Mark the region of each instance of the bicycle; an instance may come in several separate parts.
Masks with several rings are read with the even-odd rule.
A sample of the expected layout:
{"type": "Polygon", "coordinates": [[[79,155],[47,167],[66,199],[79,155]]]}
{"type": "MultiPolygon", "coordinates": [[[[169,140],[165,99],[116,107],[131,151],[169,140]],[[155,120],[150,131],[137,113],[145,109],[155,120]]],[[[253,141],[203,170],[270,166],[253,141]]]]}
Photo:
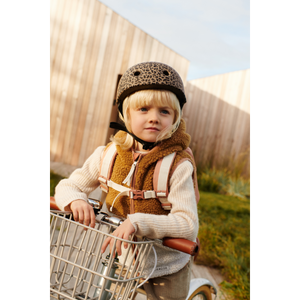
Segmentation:
{"type": "MultiPolygon", "coordinates": [[[[133,237],[129,241],[118,238],[111,235],[112,231],[122,223],[121,219],[101,211],[99,201],[88,199],[89,204],[93,206],[96,216],[95,229],[72,220],[72,213],[59,211],[54,199],[50,196],[50,299],[91,300],[95,299],[102,300],[115,300],[135,299],[138,294],[146,294],[141,287],[151,276],[156,267],[156,254],[153,244],[160,241],[144,238],[138,241],[133,237]],[[106,237],[111,237],[115,240],[110,253],[115,253],[117,239],[129,244],[125,252],[119,258],[116,254],[111,256],[107,248],[105,253],[101,254],[100,249],[106,237]],[[155,259],[152,271],[147,273],[147,261],[152,251],[155,259]]],[[[191,279],[187,300],[212,300],[213,293],[217,299],[217,290],[209,280],[202,278],[191,279]]],[[[194,255],[198,251],[197,246],[193,245],[193,250],[178,248],[176,243],[169,244],[166,242],[165,246],[194,255]]],[[[166,239],[167,241],[175,241],[179,239],[166,239]]]]}

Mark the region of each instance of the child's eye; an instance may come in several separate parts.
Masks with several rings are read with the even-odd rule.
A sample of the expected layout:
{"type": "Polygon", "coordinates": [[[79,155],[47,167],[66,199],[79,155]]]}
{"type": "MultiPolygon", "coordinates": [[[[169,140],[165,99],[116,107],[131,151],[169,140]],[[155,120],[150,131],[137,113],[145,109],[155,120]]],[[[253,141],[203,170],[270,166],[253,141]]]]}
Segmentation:
{"type": "Polygon", "coordinates": [[[139,109],[140,111],[145,112],[147,111],[147,108],[143,107],[139,109]]]}
{"type": "Polygon", "coordinates": [[[164,109],[160,111],[164,114],[169,114],[169,111],[164,109]]]}

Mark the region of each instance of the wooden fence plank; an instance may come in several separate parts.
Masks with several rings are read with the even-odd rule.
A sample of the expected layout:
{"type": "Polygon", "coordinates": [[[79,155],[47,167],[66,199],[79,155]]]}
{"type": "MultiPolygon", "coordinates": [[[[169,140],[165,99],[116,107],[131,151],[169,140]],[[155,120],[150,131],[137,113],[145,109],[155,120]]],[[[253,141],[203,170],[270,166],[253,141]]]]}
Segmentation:
{"type": "MultiPolygon", "coordinates": [[[[54,38],[53,40],[53,33],[55,29],[58,25],[58,22],[56,21],[59,16],[59,12],[63,13],[62,12],[63,10],[60,5],[61,5],[65,4],[57,0],[47,1],[47,92],[49,92],[49,88],[51,80],[51,78],[52,66],[55,55],[55,51],[58,40],[58,39],[54,38]]],[[[52,101],[49,101],[49,104],[52,104],[52,101]]]]}
{"type": "MultiPolygon", "coordinates": [[[[124,55],[127,38],[129,31],[129,22],[119,16],[119,18],[121,22],[121,28],[122,32],[121,37],[119,43],[117,47],[115,47],[115,54],[116,60],[115,67],[111,76],[112,80],[111,87],[110,85],[111,91],[111,96],[113,96],[111,99],[111,104],[113,107],[113,102],[117,87],[118,78],[121,73],[121,69],[123,62],[124,55]]],[[[113,111],[112,110],[108,125],[111,121],[116,122],[118,117],[118,111],[113,111]],[[115,115],[113,116],[112,117],[112,112],[115,115]]],[[[109,141],[110,136],[112,135],[115,130],[113,129],[108,128],[105,139],[105,143],[109,141]]]]}
{"type": "MultiPolygon", "coordinates": [[[[73,62],[73,66],[74,81],[73,79],[74,84],[73,89],[70,90],[70,97],[72,97],[72,106],[70,110],[70,114],[69,119],[66,130],[66,134],[64,140],[63,155],[63,161],[70,163],[71,161],[71,157],[70,153],[73,152],[73,147],[75,138],[76,130],[74,133],[73,129],[78,120],[78,115],[80,111],[80,107],[79,104],[81,99],[78,99],[79,95],[80,86],[84,83],[87,87],[91,85],[92,79],[95,75],[96,64],[94,63],[97,59],[97,55],[99,47],[101,35],[101,30],[103,27],[103,22],[105,11],[105,7],[101,5],[95,5],[93,13],[92,21],[93,27],[88,38],[90,46],[86,56],[90,58],[89,68],[85,68],[86,72],[84,74],[86,81],[81,81],[82,76],[82,71],[78,71],[74,66],[77,67],[76,61],[73,62]],[[93,26],[95,22],[97,22],[97,26],[93,26]],[[74,117],[77,115],[77,118],[74,117]]],[[[83,95],[83,92],[80,94],[83,95]]]]}
{"type": "Polygon", "coordinates": [[[142,57],[141,61],[145,62],[149,61],[150,56],[151,52],[152,45],[153,41],[153,38],[151,36],[147,35],[146,36],[146,40],[145,47],[142,57]]]}
{"type": "Polygon", "coordinates": [[[92,42],[90,39],[92,18],[94,18],[94,8],[94,4],[90,0],[82,2],[82,7],[78,7],[78,13],[81,13],[81,17],[77,21],[79,25],[79,28],[77,36],[75,53],[73,61],[72,72],[74,82],[74,86],[70,86],[69,95],[70,99],[72,99],[72,103],[69,122],[66,129],[65,129],[67,136],[64,137],[63,146],[62,160],[66,163],[70,164],[72,159],[77,130],[78,122],[82,105],[82,100],[84,97],[85,87],[87,80],[88,68],[86,65],[86,57],[90,56],[90,51],[92,42]]]}
{"type": "Polygon", "coordinates": [[[137,54],[135,56],[134,64],[139,63],[144,61],[143,58],[145,50],[146,41],[147,35],[145,32],[141,31],[139,36],[138,43],[137,54]]]}
{"type": "Polygon", "coordinates": [[[80,13],[81,7],[78,2],[74,2],[70,14],[71,18],[69,19],[69,23],[68,30],[66,33],[67,38],[65,40],[66,45],[65,45],[63,54],[62,61],[65,62],[61,69],[62,69],[61,74],[63,74],[61,81],[62,85],[57,89],[61,89],[64,94],[65,101],[62,101],[62,99],[58,99],[58,100],[62,106],[58,117],[60,121],[60,127],[56,126],[54,134],[53,150],[55,153],[54,161],[60,161],[62,155],[65,138],[66,128],[69,120],[69,116],[72,105],[72,100],[71,95],[74,84],[74,80],[72,74],[72,69],[75,53],[79,28],[80,13]]]}
{"type": "Polygon", "coordinates": [[[140,34],[141,34],[141,30],[139,28],[135,28],[134,31],[133,41],[132,44],[131,51],[128,63],[129,66],[136,64],[136,59],[138,47],[140,34]]]}
{"type": "MultiPolygon", "coordinates": [[[[95,132],[98,128],[97,124],[98,124],[99,119],[103,119],[109,112],[110,107],[106,99],[108,92],[107,81],[109,78],[110,71],[112,67],[111,65],[111,61],[104,59],[102,65],[100,78],[98,82],[94,81],[94,87],[93,92],[90,96],[89,109],[87,113],[88,118],[86,120],[83,139],[81,143],[81,146],[78,163],[80,165],[84,162],[85,158],[89,156],[93,151],[90,152],[90,146],[93,147],[95,140],[103,139],[104,134],[103,131],[99,131],[100,136],[95,136],[95,132]],[[94,114],[95,111],[99,109],[100,106],[101,109],[98,115],[94,114]],[[101,83],[101,90],[99,88],[100,87],[99,82],[101,83]],[[88,140],[92,144],[93,145],[89,145],[88,140]],[[107,106],[102,104],[107,103],[107,106]],[[92,135],[95,137],[91,139],[92,135]],[[102,92],[102,94],[100,94],[100,90],[102,92]]],[[[118,15],[112,11],[112,13],[109,28],[109,32],[105,50],[104,57],[108,56],[106,53],[113,53],[113,38],[115,34],[116,28],[118,24],[116,22],[118,15]]]]}
{"type": "MultiPolygon", "coordinates": [[[[79,153],[78,161],[77,165],[82,165],[87,157],[89,157],[92,152],[90,149],[93,140],[90,137],[92,133],[92,129],[95,128],[94,123],[100,116],[96,116],[94,113],[99,101],[101,101],[98,96],[98,92],[100,80],[96,75],[95,77],[96,65],[94,62],[97,58],[95,51],[94,54],[95,59],[94,61],[89,58],[90,64],[89,71],[90,69],[89,76],[89,80],[90,84],[88,90],[92,91],[86,95],[89,99],[87,110],[87,116],[85,122],[83,131],[83,135],[81,143],[81,147],[79,153]]],[[[98,22],[99,18],[95,18],[94,23],[92,27],[97,28],[98,26],[98,22]]],[[[97,46],[96,48],[98,51],[99,47],[100,38],[97,38],[97,46]]],[[[114,11],[112,14],[111,23],[116,24],[112,22],[115,15],[114,11]]],[[[93,40],[96,40],[96,36],[92,36],[93,40]]],[[[98,8],[101,8],[100,4],[98,8]]],[[[109,29],[111,30],[112,25],[109,29]]],[[[102,65],[103,67],[103,62],[102,65]]]]}
{"type": "Polygon", "coordinates": [[[104,143],[107,138],[109,122],[111,117],[112,103],[115,92],[118,75],[123,73],[132,65],[142,61],[161,61],[168,64],[173,64],[178,66],[180,74],[186,74],[188,69],[187,60],[162,44],[117,14],[97,0],[54,0],[50,7],[51,33],[51,52],[50,63],[51,67],[50,86],[51,103],[50,108],[51,117],[50,134],[51,143],[50,160],[80,167],[97,145],[104,143]]]}
{"type": "MultiPolygon", "coordinates": [[[[229,163],[231,159],[237,158],[239,154],[249,148],[250,143],[249,120],[249,70],[244,70],[218,75],[191,81],[186,85],[186,92],[188,99],[183,116],[187,118],[187,131],[191,136],[191,148],[193,149],[195,157],[197,163],[203,163],[209,161],[215,165],[220,165],[229,163]]],[[[249,155],[248,157],[248,170],[249,168],[249,155]]]]}
{"type": "MultiPolygon", "coordinates": [[[[63,52],[64,42],[58,43],[59,40],[64,41],[65,33],[67,26],[67,21],[69,14],[70,7],[71,1],[64,1],[62,8],[63,8],[63,12],[60,16],[55,27],[56,32],[54,33],[55,37],[55,42],[54,40],[51,49],[50,54],[54,55],[50,59],[50,64],[51,62],[50,69],[54,71],[51,72],[50,81],[51,82],[50,87],[51,98],[53,99],[52,104],[54,104],[50,106],[50,111],[51,115],[56,116],[59,104],[59,101],[56,99],[57,95],[61,91],[58,89],[59,79],[61,78],[62,74],[60,67],[61,67],[61,61],[63,52]]],[[[50,123],[50,133],[54,132],[54,130],[56,123],[50,123]]]]}
{"type": "Polygon", "coordinates": [[[80,50],[78,61],[78,66],[79,70],[82,70],[81,81],[79,93],[80,105],[75,118],[76,125],[75,123],[72,139],[72,154],[70,157],[71,161],[70,162],[71,165],[77,165],[79,153],[81,145],[86,117],[87,109],[88,109],[90,90],[86,87],[91,84],[88,75],[90,70],[89,67],[91,48],[93,40],[88,39],[91,37],[90,32],[92,25],[92,17],[95,3],[97,2],[91,0],[87,1],[89,8],[87,13],[83,16],[81,21],[82,35],[78,40],[78,47],[80,50]]]}
{"type": "Polygon", "coordinates": [[[63,114],[64,110],[65,102],[67,98],[67,91],[70,77],[69,74],[71,66],[71,62],[67,60],[71,45],[71,40],[70,36],[72,32],[71,24],[73,20],[75,14],[74,13],[76,9],[76,3],[68,1],[65,10],[68,11],[68,14],[64,14],[64,18],[62,21],[63,24],[61,28],[60,37],[63,41],[58,48],[57,53],[58,58],[53,65],[53,69],[57,69],[57,76],[51,80],[54,90],[55,90],[52,96],[54,104],[53,109],[51,113],[55,116],[56,121],[50,123],[50,140],[52,147],[52,151],[51,156],[52,160],[55,160],[55,156],[59,155],[57,148],[60,142],[59,137],[61,126],[63,122],[63,114]]]}
{"type": "Polygon", "coordinates": [[[150,55],[150,57],[149,61],[156,61],[156,57],[158,49],[159,43],[156,39],[154,39],[152,45],[150,55]]]}
{"type": "MultiPolygon", "coordinates": [[[[85,158],[91,154],[94,150],[97,147],[105,144],[109,123],[113,102],[113,98],[115,90],[116,79],[115,75],[120,67],[117,64],[118,51],[120,56],[122,56],[122,52],[120,50],[120,43],[126,41],[126,34],[122,41],[122,39],[114,39],[114,36],[121,36],[123,25],[123,19],[113,12],[111,23],[115,23],[116,26],[111,26],[110,31],[109,38],[107,46],[106,51],[111,54],[109,59],[107,61],[106,68],[103,63],[103,67],[107,71],[101,75],[107,77],[102,80],[104,84],[103,89],[102,99],[97,99],[96,107],[99,112],[99,115],[93,113],[93,126],[90,128],[88,137],[90,142],[90,146],[87,150],[87,152],[83,154],[79,162],[79,164],[83,163],[85,158]]],[[[100,94],[100,90],[98,88],[98,95],[100,94]]]]}
{"type": "Polygon", "coordinates": [[[135,29],[134,25],[130,23],[126,20],[126,21],[128,24],[128,31],[126,41],[123,58],[122,61],[122,65],[120,71],[120,73],[122,76],[129,67],[129,60],[130,58],[133,41],[135,30],[135,29]]]}

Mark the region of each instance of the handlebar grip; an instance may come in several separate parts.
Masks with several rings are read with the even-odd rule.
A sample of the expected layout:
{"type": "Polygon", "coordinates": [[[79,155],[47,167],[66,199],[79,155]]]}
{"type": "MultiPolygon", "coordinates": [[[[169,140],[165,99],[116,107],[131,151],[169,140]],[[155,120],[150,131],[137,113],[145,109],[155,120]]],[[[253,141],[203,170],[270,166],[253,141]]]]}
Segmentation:
{"type": "MultiPolygon", "coordinates": [[[[102,206],[102,203],[99,201],[92,199],[88,199],[88,203],[93,207],[95,213],[98,213],[100,210],[102,206]]],[[[50,209],[55,210],[60,210],[56,203],[55,198],[51,196],[50,197],[50,209]]]]}
{"type": "Polygon", "coordinates": [[[50,196],[50,209],[55,210],[60,210],[55,201],[55,198],[50,196]]]}
{"type": "Polygon", "coordinates": [[[163,239],[163,245],[176,250],[189,254],[192,256],[193,256],[197,255],[200,249],[200,244],[198,239],[197,238],[197,242],[193,242],[186,239],[176,238],[172,238],[166,237],[164,238],[163,239]]]}

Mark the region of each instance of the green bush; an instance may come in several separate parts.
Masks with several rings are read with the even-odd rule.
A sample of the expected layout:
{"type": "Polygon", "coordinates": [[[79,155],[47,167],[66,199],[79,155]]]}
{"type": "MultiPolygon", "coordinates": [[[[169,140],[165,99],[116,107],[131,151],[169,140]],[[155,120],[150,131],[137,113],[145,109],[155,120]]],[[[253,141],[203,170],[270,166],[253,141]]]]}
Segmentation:
{"type": "Polygon", "coordinates": [[[198,171],[198,182],[199,190],[203,191],[223,194],[237,197],[241,198],[245,198],[250,197],[250,180],[245,179],[241,177],[237,177],[229,171],[225,169],[223,170],[217,170],[214,168],[206,168],[202,171],[198,171]]]}
{"type": "Polygon", "coordinates": [[[203,191],[218,193],[222,192],[223,187],[227,185],[229,181],[229,174],[225,171],[221,171],[217,170],[214,168],[206,168],[199,174],[198,175],[198,181],[199,189],[203,191]]]}
{"type": "Polygon", "coordinates": [[[59,175],[53,172],[50,172],[50,196],[54,196],[55,190],[56,185],[58,184],[60,180],[64,179],[65,177],[59,175]]]}
{"type": "Polygon", "coordinates": [[[219,193],[222,187],[222,186],[217,179],[214,178],[209,176],[208,174],[204,173],[203,173],[199,181],[201,181],[200,182],[199,186],[200,190],[206,191],[219,193]]]}
{"type": "Polygon", "coordinates": [[[229,181],[229,183],[224,188],[226,195],[236,196],[237,197],[241,198],[250,197],[250,181],[248,180],[244,180],[243,178],[239,178],[235,179],[230,178],[229,181]]]}

